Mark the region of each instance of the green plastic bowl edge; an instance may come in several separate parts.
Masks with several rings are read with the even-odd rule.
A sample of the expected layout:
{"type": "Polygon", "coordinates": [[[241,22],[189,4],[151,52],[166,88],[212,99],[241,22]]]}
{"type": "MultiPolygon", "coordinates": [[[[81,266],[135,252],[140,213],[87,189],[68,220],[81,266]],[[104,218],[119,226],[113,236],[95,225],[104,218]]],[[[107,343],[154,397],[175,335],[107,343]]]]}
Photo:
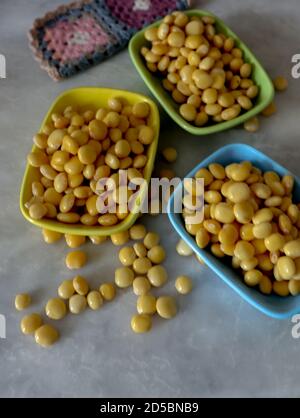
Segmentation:
{"type": "Polygon", "coordinates": [[[192,134],[197,135],[205,135],[213,133],[220,132],[238,125],[253,117],[262,111],[273,100],[274,94],[274,90],[273,83],[262,65],[252,52],[230,28],[219,18],[207,11],[196,9],[185,12],[188,16],[213,16],[216,20],[217,27],[223,33],[231,37],[236,41],[236,45],[243,50],[247,61],[254,65],[253,78],[260,88],[260,92],[258,98],[258,102],[253,108],[232,120],[219,123],[206,127],[197,127],[189,123],[182,118],[176,108],[176,104],[166,91],[163,88],[159,79],[154,77],[144,64],[139,52],[141,47],[148,43],[144,38],[144,33],[148,28],[157,26],[162,22],[160,20],[146,27],[134,35],[129,44],[129,52],[132,62],[149,89],[171,118],[182,128],[192,134]]]}

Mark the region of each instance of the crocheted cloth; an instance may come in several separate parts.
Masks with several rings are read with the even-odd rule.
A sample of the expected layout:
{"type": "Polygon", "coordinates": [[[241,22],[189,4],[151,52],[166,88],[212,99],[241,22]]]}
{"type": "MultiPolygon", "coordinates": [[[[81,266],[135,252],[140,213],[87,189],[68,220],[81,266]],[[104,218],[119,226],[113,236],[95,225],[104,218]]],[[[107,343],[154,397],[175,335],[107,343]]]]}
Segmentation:
{"type": "Polygon", "coordinates": [[[68,77],[106,59],[125,47],[132,35],[141,28],[175,10],[183,10],[189,7],[189,0],[83,0],[68,5],[58,7],[55,11],[47,13],[43,18],[36,19],[29,33],[30,46],[41,66],[55,80],[68,77]]]}

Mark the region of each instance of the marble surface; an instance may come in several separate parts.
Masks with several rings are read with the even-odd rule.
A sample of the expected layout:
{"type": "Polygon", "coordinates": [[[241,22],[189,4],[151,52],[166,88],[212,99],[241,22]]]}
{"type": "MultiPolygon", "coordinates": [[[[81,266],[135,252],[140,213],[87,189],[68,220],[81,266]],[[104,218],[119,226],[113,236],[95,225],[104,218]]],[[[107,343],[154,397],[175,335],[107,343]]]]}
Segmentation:
{"type": "MultiPolygon", "coordinates": [[[[115,87],[150,94],[131,64],[127,50],[102,64],[67,81],[55,83],[35,64],[27,45],[26,32],[34,18],[62,3],[62,0],[0,0],[0,53],[5,54],[7,61],[7,80],[0,79],[0,169],[1,201],[0,224],[0,313],[6,316],[7,339],[0,339],[0,397],[86,397],[119,396],[123,397],[256,396],[300,396],[300,366],[299,359],[300,341],[291,337],[292,322],[270,319],[248,305],[205,267],[200,266],[194,258],[178,259],[174,248],[178,238],[165,215],[144,220],[150,228],[160,232],[168,252],[167,266],[171,279],[168,291],[174,292],[173,279],[179,272],[193,276],[195,289],[191,295],[180,299],[180,314],[172,321],[154,321],[153,331],[145,336],[134,335],[129,328],[130,318],[135,310],[135,297],[129,292],[121,292],[115,302],[107,305],[99,312],[86,312],[79,317],[69,316],[58,324],[62,337],[60,342],[50,350],[44,350],[37,346],[30,337],[23,337],[19,330],[20,314],[13,309],[13,299],[16,292],[31,291],[34,299],[32,310],[40,312],[48,297],[55,294],[59,281],[70,276],[64,265],[63,258],[67,251],[63,243],[51,247],[43,244],[40,232],[23,219],[18,206],[18,196],[27,153],[31,146],[31,138],[52,100],[62,91],[70,87],[86,85],[115,87]]],[[[246,0],[213,0],[197,2],[198,6],[211,10],[225,20],[255,52],[272,76],[283,73],[288,78],[290,85],[288,92],[277,96],[278,113],[270,119],[262,119],[260,131],[252,135],[240,128],[207,137],[196,138],[180,130],[163,112],[160,146],[175,145],[179,152],[179,158],[174,169],[181,177],[202,158],[226,143],[242,142],[250,144],[265,152],[299,175],[299,115],[300,81],[290,78],[292,54],[299,53],[300,9],[298,0],[246,0]]],[[[100,247],[86,246],[91,261],[82,272],[95,286],[104,281],[112,279],[114,268],[118,265],[116,248],[109,243],[100,247]]]]}

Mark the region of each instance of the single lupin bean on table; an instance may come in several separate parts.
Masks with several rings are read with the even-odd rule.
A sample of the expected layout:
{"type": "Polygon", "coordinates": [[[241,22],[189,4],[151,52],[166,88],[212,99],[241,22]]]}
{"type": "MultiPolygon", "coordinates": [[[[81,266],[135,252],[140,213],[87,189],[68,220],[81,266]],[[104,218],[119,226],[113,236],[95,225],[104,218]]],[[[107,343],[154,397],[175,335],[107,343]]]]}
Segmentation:
{"type": "Polygon", "coordinates": [[[162,154],[164,158],[167,162],[172,163],[176,161],[177,157],[177,153],[176,149],[172,147],[168,147],[168,148],[163,149],[162,154]]]}
{"type": "Polygon", "coordinates": [[[22,333],[26,335],[29,334],[33,334],[42,324],[43,323],[41,315],[36,313],[32,313],[32,314],[27,315],[22,318],[20,326],[22,333]]]}
{"type": "Polygon", "coordinates": [[[192,280],[187,276],[178,276],[175,282],[175,287],[179,294],[185,294],[183,295],[190,293],[193,287],[192,280]]]}
{"type": "Polygon", "coordinates": [[[66,266],[70,269],[79,269],[83,267],[86,264],[87,260],[87,256],[85,252],[81,251],[72,251],[74,252],[69,252],[66,257],[66,266]]]}
{"type": "Polygon", "coordinates": [[[64,280],[60,285],[58,288],[58,295],[63,299],[69,299],[75,292],[75,291],[72,280],[64,280]]]}
{"type": "Polygon", "coordinates": [[[117,286],[121,288],[125,288],[131,286],[133,282],[134,278],[134,272],[128,267],[122,267],[115,270],[115,282],[117,286]]]}
{"type": "Polygon", "coordinates": [[[166,283],[168,276],[166,270],[163,266],[159,265],[155,265],[148,270],[147,275],[148,278],[152,286],[156,287],[160,287],[164,285],[166,283]]]}
{"type": "Polygon", "coordinates": [[[135,273],[140,275],[147,274],[147,273],[152,266],[152,264],[149,258],[145,257],[141,258],[137,258],[133,263],[133,266],[132,266],[135,273]]]}
{"type": "Polygon", "coordinates": [[[137,257],[136,253],[133,247],[123,247],[119,252],[119,259],[121,263],[122,264],[127,267],[128,267],[132,266],[137,257]]]}
{"type": "Polygon", "coordinates": [[[53,326],[46,324],[38,328],[35,332],[35,340],[37,344],[45,348],[47,348],[53,345],[59,338],[59,333],[53,326]]]}
{"type": "Polygon", "coordinates": [[[140,295],[137,300],[137,310],[139,314],[147,314],[151,315],[155,314],[156,310],[156,299],[152,294],[148,293],[144,295],[140,295]]]}
{"type": "Polygon", "coordinates": [[[152,320],[150,315],[144,314],[136,314],[138,315],[134,315],[131,320],[131,326],[132,330],[136,333],[144,333],[150,331],[150,330],[152,326],[152,320]]]}
{"type": "Polygon", "coordinates": [[[44,240],[47,244],[52,244],[56,242],[61,239],[62,235],[61,233],[45,229],[43,229],[42,232],[44,240]]]}
{"type": "Polygon", "coordinates": [[[114,284],[112,283],[104,283],[100,285],[99,291],[105,301],[111,301],[115,298],[116,294],[116,288],[114,284]]]}
{"type": "Polygon", "coordinates": [[[77,294],[74,294],[69,300],[69,309],[71,313],[75,314],[79,314],[85,310],[87,305],[87,301],[85,296],[77,294]]]}
{"type": "Polygon", "coordinates": [[[193,250],[181,239],[180,239],[176,246],[176,250],[179,255],[184,256],[191,256],[193,254],[193,250]]]}
{"type": "Polygon", "coordinates": [[[31,303],[31,297],[30,295],[26,293],[21,293],[23,294],[17,294],[15,298],[15,308],[19,311],[21,311],[29,307],[31,303]]]}
{"type": "Polygon", "coordinates": [[[149,278],[147,278],[143,276],[137,276],[133,281],[133,292],[138,296],[144,295],[148,293],[150,291],[151,287],[151,285],[148,279],[149,278]]]}
{"type": "Polygon", "coordinates": [[[76,293],[77,293],[80,295],[85,295],[88,293],[89,289],[89,285],[87,281],[84,277],[80,276],[75,276],[72,281],[73,287],[76,293]]]}
{"type": "Polygon", "coordinates": [[[162,318],[166,319],[170,319],[174,317],[177,313],[177,306],[176,302],[174,298],[170,296],[160,296],[157,300],[156,304],[156,308],[157,312],[162,318]]]}
{"type": "Polygon", "coordinates": [[[286,78],[282,76],[276,76],[273,81],[274,87],[275,87],[277,91],[282,91],[286,90],[288,86],[288,82],[286,78]]]}
{"type": "Polygon", "coordinates": [[[99,310],[103,303],[103,298],[101,294],[101,293],[96,290],[93,290],[89,292],[87,296],[87,302],[89,306],[92,310],[99,310]]]}
{"type": "Polygon", "coordinates": [[[67,311],[65,303],[62,299],[58,298],[53,298],[48,301],[46,305],[45,310],[46,314],[50,319],[57,320],[61,319],[66,315],[67,311]]]}
{"type": "Polygon", "coordinates": [[[68,247],[72,248],[76,248],[79,247],[84,244],[86,239],[85,236],[75,235],[69,234],[65,234],[65,239],[68,246],[68,247]]]}

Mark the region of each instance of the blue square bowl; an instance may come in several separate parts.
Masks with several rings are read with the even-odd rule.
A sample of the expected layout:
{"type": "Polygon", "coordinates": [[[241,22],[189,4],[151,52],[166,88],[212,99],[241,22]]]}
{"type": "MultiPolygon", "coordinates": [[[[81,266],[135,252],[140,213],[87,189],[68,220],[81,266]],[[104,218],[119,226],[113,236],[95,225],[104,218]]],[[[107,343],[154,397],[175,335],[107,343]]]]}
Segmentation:
{"type": "MultiPolygon", "coordinates": [[[[168,206],[168,215],[171,223],[180,236],[205,262],[216,274],[245,300],[253,306],[265,314],[274,318],[281,319],[289,318],[295,314],[300,312],[300,295],[296,296],[281,297],[276,295],[265,295],[260,293],[257,289],[248,287],[243,281],[241,276],[232,268],[213,255],[208,249],[200,249],[197,245],[195,239],[186,231],[182,217],[180,213],[174,213],[171,208],[174,207],[174,198],[178,196],[182,192],[180,187],[177,187],[171,197],[168,206]]],[[[281,176],[291,173],[285,168],[261,152],[250,146],[243,144],[231,144],[221,148],[209,156],[200,163],[190,172],[184,177],[189,178],[193,177],[200,168],[206,167],[213,162],[217,162],[223,165],[227,165],[234,162],[239,162],[245,160],[251,161],[254,165],[264,171],[274,170],[281,176]]],[[[294,174],[295,180],[295,185],[293,193],[293,198],[295,202],[300,202],[300,181],[294,174]]]]}

